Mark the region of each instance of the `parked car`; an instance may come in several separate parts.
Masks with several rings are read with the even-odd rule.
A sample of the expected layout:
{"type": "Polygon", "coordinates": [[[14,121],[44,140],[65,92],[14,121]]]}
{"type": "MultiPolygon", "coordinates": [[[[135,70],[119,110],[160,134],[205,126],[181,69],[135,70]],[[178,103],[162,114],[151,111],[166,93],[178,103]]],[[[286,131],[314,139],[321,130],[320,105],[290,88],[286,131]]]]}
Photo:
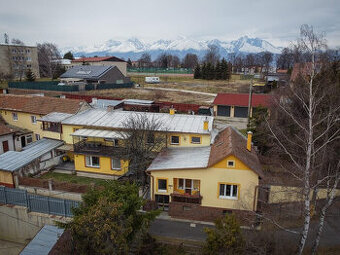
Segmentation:
{"type": "Polygon", "coordinates": [[[159,83],[160,82],[160,78],[158,77],[145,77],[145,82],[148,83],[159,83]]]}

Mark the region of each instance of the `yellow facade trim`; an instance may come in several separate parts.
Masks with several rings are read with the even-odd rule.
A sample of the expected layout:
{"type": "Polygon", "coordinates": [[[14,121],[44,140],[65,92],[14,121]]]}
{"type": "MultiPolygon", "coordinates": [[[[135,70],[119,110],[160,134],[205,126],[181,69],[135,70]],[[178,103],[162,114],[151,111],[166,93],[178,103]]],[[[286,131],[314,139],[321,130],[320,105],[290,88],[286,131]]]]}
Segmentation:
{"type": "Polygon", "coordinates": [[[169,187],[168,182],[168,178],[164,178],[158,177],[160,178],[156,178],[156,191],[160,193],[168,193],[168,185],[169,187]],[[158,181],[161,180],[166,180],[166,192],[162,191],[159,191],[158,186],[158,181]]]}
{"type": "Polygon", "coordinates": [[[181,144],[181,136],[180,135],[171,135],[170,138],[170,145],[176,145],[180,146],[181,144]],[[176,137],[177,136],[179,139],[179,143],[178,144],[176,143],[172,143],[172,137],[176,137]]]}

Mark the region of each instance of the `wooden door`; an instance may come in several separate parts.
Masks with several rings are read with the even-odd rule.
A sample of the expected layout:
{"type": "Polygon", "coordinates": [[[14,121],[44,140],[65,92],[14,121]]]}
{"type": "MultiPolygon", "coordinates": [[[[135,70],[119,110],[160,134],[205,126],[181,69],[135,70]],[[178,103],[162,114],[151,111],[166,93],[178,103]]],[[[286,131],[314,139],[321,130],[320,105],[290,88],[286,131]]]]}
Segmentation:
{"type": "Polygon", "coordinates": [[[4,141],[2,142],[3,152],[5,152],[9,151],[9,145],[8,141],[4,141]]]}

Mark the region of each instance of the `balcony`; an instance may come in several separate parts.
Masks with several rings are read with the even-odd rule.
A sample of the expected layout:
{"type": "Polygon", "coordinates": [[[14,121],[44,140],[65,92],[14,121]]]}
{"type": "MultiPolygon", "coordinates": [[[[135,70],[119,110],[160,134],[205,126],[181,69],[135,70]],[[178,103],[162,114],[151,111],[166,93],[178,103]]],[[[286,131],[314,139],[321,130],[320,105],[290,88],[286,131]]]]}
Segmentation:
{"type": "Polygon", "coordinates": [[[194,204],[201,204],[202,197],[199,192],[196,194],[192,195],[185,193],[186,194],[176,193],[172,193],[171,196],[173,202],[191,203],[194,204]]]}
{"type": "Polygon", "coordinates": [[[126,149],[122,147],[108,146],[104,143],[100,142],[88,142],[84,140],[74,144],[74,152],[77,153],[82,153],[94,155],[110,156],[115,155],[126,155],[126,149]]]}

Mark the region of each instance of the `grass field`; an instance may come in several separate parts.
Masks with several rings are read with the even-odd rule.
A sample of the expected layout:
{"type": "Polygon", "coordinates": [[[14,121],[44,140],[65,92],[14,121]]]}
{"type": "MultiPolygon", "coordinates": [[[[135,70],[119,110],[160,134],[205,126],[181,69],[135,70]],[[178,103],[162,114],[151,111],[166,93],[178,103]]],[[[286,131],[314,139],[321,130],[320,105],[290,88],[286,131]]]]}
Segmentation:
{"type": "Polygon", "coordinates": [[[93,183],[96,185],[101,185],[105,183],[107,181],[106,180],[94,178],[84,177],[74,175],[70,174],[65,174],[59,173],[49,172],[39,177],[42,179],[52,179],[56,181],[73,183],[78,184],[91,185],[89,184],[93,183]]]}

